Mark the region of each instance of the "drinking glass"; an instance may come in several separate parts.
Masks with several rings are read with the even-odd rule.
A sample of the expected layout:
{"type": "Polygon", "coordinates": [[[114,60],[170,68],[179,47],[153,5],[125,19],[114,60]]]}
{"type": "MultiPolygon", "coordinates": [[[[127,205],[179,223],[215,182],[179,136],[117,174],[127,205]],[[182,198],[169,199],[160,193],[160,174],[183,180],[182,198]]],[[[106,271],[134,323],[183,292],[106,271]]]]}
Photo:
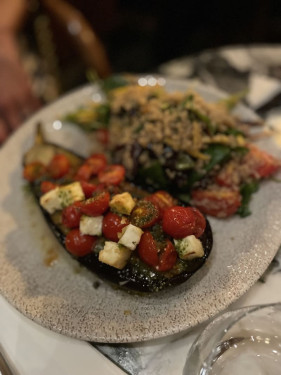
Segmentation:
{"type": "Polygon", "coordinates": [[[184,375],[267,375],[281,375],[281,303],[275,304],[252,306],[226,312],[218,316],[212,321],[207,326],[198,337],[190,349],[183,372],[184,375]]]}

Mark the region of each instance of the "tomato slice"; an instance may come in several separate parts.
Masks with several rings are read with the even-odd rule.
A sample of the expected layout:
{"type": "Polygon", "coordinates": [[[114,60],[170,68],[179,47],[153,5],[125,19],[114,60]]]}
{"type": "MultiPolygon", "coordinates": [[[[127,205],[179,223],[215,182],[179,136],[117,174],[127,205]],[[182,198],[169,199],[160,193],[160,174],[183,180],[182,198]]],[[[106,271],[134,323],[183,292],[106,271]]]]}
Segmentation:
{"type": "Polygon", "coordinates": [[[225,217],[233,215],[237,211],[241,204],[241,196],[239,191],[223,188],[221,189],[213,190],[203,190],[199,189],[197,190],[193,190],[191,194],[192,198],[192,204],[198,208],[202,212],[208,215],[219,217],[225,217]]]}
{"type": "Polygon", "coordinates": [[[62,212],[62,223],[68,228],[75,228],[79,227],[80,221],[80,219],[82,215],[80,207],[81,207],[81,202],[75,202],[75,203],[69,206],[64,208],[62,212]]]}
{"type": "Polygon", "coordinates": [[[118,242],[119,238],[118,237],[118,233],[121,233],[123,228],[129,224],[129,220],[125,217],[122,217],[114,213],[110,212],[104,216],[102,230],[105,237],[110,240],[116,242],[118,242]]]}
{"type": "Polygon", "coordinates": [[[86,201],[81,202],[81,212],[86,215],[91,216],[99,216],[103,214],[108,208],[109,207],[110,195],[108,192],[102,191],[100,192],[94,193],[93,197],[85,200],[86,201]]]}
{"type": "Polygon", "coordinates": [[[158,256],[158,251],[156,242],[150,232],[146,232],[142,234],[141,239],[139,243],[137,248],[138,254],[141,260],[150,266],[155,267],[157,266],[159,261],[158,256]]]}
{"type": "Polygon", "coordinates": [[[40,185],[40,189],[43,194],[44,194],[54,189],[60,185],[54,183],[50,181],[42,181],[40,185]]]}
{"type": "Polygon", "coordinates": [[[52,178],[57,179],[61,178],[67,174],[69,172],[70,168],[70,162],[66,155],[62,154],[56,154],[51,161],[48,166],[48,170],[52,178]]]}
{"type": "Polygon", "coordinates": [[[33,182],[47,174],[47,171],[45,166],[40,162],[33,162],[28,164],[24,167],[23,174],[24,179],[25,179],[30,182],[33,182]]]}
{"type": "Polygon", "coordinates": [[[188,207],[174,206],[173,207],[166,209],[163,216],[163,220],[162,224],[164,232],[165,232],[174,238],[179,239],[183,238],[187,236],[192,235],[196,232],[196,217],[194,213],[192,208],[188,207]]]}
{"type": "Polygon", "coordinates": [[[133,210],[130,216],[130,222],[134,225],[141,228],[146,228],[150,227],[156,223],[158,221],[159,217],[159,210],[157,206],[151,202],[144,199],[139,201],[138,201],[133,210]]]}
{"type": "Polygon", "coordinates": [[[268,154],[268,153],[258,148],[254,145],[247,145],[250,151],[245,155],[244,159],[244,163],[248,165],[250,170],[252,178],[266,178],[270,176],[276,172],[281,166],[281,161],[268,154]]]}
{"type": "Polygon", "coordinates": [[[156,267],[157,270],[163,272],[172,269],[176,262],[177,258],[177,253],[171,241],[167,240],[166,243],[166,245],[163,252],[160,253],[159,258],[159,262],[157,266],[156,267]]]}
{"type": "Polygon", "coordinates": [[[165,210],[170,207],[174,206],[178,203],[177,202],[170,194],[165,191],[158,191],[153,194],[145,198],[145,200],[151,201],[153,203],[158,207],[160,215],[160,218],[162,218],[165,210]]]}
{"type": "Polygon", "coordinates": [[[92,197],[93,193],[97,190],[97,185],[93,184],[87,182],[82,180],[83,181],[80,181],[82,189],[86,198],[88,198],[92,197]]]}
{"type": "Polygon", "coordinates": [[[79,229],[72,229],[67,235],[65,241],[65,245],[67,250],[72,254],[79,257],[84,256],[90,253],[94,247],[96,243],[96,237],[88,235],[82,235],[79,229]]]}
{"type": "Polygon", "coordinates": [[[121,165],[109,165],[102,171],[98,174],[98,178],[100,182],[100,183],[104,183],[108,185],[118,185],[124,180],[125,174],[125,168],[121,165]]]}

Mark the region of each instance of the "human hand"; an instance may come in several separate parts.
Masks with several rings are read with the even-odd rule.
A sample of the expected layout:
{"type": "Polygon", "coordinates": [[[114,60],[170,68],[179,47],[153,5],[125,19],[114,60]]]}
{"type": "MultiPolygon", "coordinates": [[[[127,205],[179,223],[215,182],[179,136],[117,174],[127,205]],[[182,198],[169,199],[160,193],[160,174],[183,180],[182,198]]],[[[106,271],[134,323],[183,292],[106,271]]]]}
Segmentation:
{"type": "Polygon", "coordinates": [[[29,78],[23,67],[19,58],[15,41],[11,38],[3,40],[3,35],[0,38],[0,80],[1,84],[0,97],[0,144],[25,120],[27,116],[34,112],[39,106],[39,100],[33,95],[29,78]]]}

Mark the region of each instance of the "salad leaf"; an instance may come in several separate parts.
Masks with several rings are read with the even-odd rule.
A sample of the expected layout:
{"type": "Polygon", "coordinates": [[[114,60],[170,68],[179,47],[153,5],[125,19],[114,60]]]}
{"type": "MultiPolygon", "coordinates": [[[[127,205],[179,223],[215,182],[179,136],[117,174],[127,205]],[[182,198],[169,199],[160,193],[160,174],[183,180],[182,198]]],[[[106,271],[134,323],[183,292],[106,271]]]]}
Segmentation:
{"type": "Polygon", "coordinates": [[[107,78],[102,81],[102,87],[103,91],[107,94],[112,90],[116,89],[120,87],[127,86],[129,83],[123,76],[119,75],[113,75],[107,78]]]}
{"type": "Polygon", "coordinates": [[[212,135],[214,134],[216,130],[216,126],[207,115],[204,114],[196,109],[191,107],[192,108],[189,108],[190,113],[198,120],[199,120],[204,123],[207,127],[209,133],[212,135]]]}
{"type": "Polygon", "coordinates": [[[142,168],[141,168],[138,173],[138,177],[142,183],[145,179],[145,181],[152,185],[156,188],[166,188],[168,184],[168,182],[163,168],[159,161],[155,160],[151,162],[151,163],[148,167],[142,168]]]}
{"type": "Polygon", "coordinates": [[[182,170],[186,170],[191,168],[194,166],[194,162],[193,160],[188,154],[184,153],[180,153],[177,158],[175,164],[175,168],[180,171],[182,170]]]}
{"type": "Polygon", "coordinates": [[[238,129],[234,128],[229,128],[223,133],[227,135],[232,135],[236,136],[240,135],[245,136],[245,133],[238,129]]]}
{"type": "Polygon", "coordinates": [[[240,216],[241,217],[246,217],[250,215],[251,213],[250,208],[249,210],[249,205],[251,198],[252,194],[258,191],[259,185],[258,181],[253,181],[253,182],[242,185],[240,189],[240,193],[242,197],[242,202],[237,212],[240,216]]]}
{"type": "Polygon", "coordinates": [[[210,161],[208,163],[204,168],[206,172],[209,172],[215,165],[220,164],[226,161],[230,158],[231,154],[231,149],[229,146],[221,144],[211,144],[205,151],[205,153],[210,155],[211,157],[210,161]]]}
{"type": "Polygon", "coordinates": [[[103,103],[105,104],[100,104],[96,109],[97,117],[97,121],[105,125],[107,125],[109,124],[110,114],[110,107],[108,103],[103,103]]]}
{"type": "Polygon", "coordinates": [[[226,107],[228,111],[230,111],[243,99],[247,96],[249,90],[247,89],[245,89],[241,91],[233,94],[224,99],[223,99],[219,102],[222,103],[226,107]]]}

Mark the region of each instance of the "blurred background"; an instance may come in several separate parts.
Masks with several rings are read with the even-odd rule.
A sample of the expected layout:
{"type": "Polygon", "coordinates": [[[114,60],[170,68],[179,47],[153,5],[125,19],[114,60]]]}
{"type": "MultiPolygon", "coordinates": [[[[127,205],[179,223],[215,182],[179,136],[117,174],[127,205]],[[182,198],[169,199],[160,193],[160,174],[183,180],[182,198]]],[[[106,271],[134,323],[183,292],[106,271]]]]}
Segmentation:
{"type": "MultiPolygon", "coordinates": [[[[207,2],[202,0],[161,0],[150,1],[146,0],[65,0],[82,13],[103,43],[105,47],[114,72],[143,72],[156,71],[160,64],[171,59],[186,55],[194,54],[206,49],[227,45],[250,43],[277,43],[281,41],[281,0],[238,0],[231,2],[220,0],[211,0],[207,2]]],[[[38,0],[30,1],[30,8],[28,20],[23,31],[28,43],[36,50],[40,44],[38,40],[39,34],[45,33],[46,40],[50,38],[54,45],[49,47],[50,51],[39,48],[42,58],[49,59],[53,51],[55,61],[49,63],[49,69],[55,65],[58,70],[55,74],[61,76],[60,89],[64,91],[86,80],[86,71],[78,50],[71,47],[71,42],[60,29],[53,16],[43,8],[38,0]],[[48,20],[41,18],[44,13],[48,16],[48,20]]]]}
{"type": "Polygon", "coordinates": [[[2,87],[0,94],[0,142],[21,123],[23,119],[41,105],[53,100],[58,96],[98,76],[105,77],[112,72],[157,72],[160,65],[170,60],[185,56],[193,56],[205,50],[225,46],[247,44],[278,44],[281,40],[281,0],[238,0],[231,2],[220,0],[211,0],[207,2],[202,0],[157,0],[153,1],[145,0],[0,0],[0,80],[2,87]]]}

